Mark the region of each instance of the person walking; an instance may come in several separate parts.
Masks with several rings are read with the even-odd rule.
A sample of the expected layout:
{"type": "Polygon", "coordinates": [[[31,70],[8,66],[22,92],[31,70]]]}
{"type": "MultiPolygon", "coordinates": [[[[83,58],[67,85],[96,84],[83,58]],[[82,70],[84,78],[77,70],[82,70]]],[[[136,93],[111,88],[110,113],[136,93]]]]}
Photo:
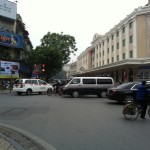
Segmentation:
{"type": "Polygon", "coordinates": [[[138,88],[137,92],[136,93],[136,101],[141,105],[142,109],[141,115],[140,118],[143,119],[147,119],[145,117],[148,104],[148,96],[150,93],[150,92],[146,87],[146,81],[142,81],[142,83],[138,88]]]}

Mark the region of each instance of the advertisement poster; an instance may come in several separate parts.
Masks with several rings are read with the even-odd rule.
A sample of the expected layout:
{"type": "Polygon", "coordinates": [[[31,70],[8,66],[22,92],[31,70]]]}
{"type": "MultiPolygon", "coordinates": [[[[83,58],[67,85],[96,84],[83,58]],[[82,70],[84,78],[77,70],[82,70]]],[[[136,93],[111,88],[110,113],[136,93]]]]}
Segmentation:
{"type": "Polygon", "coordinates": [[[11,78],[11,71],[14,71],[14,74],[12,74],[12,78],[19,78],[19,63],[17,62],[1,61],[0,62],[0,78],[11,78]]]}
{"type": "Polygon", "coordinates": [[[23,48],[23,36],[18,34],[13,34],[5,32],[0,31],[0,45],[5,45],[6,46],[19,48],[23,48]]]}

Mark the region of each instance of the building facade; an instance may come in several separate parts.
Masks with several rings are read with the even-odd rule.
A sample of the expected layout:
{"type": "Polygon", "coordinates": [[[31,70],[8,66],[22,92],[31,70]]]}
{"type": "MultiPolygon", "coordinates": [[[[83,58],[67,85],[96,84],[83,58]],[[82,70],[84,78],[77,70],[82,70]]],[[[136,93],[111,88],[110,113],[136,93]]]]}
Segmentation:
{"type": "Polygon", "coordinates": [[[3,80],[8,80],[11,78],[15,78],[28,77],[31,75],[30,66],[27,65],[27,59],[29,56],[29,54],[32,49],[32,44],[30,40],[28,31],[26,29],[25,25],[22,20],[21,16],[17,13],[17,4],[13,2],[11,2],[7,0],[1,0],[0,9],[0,81],[2,84],[3,80]],[[12,73],[13,70],[13,75],[12,73]]]}
{"type": "Polygon", "coordinates": [[[128,15],[114,27],[104,35],[95,34],[91,43],[91,46],[89,47],[77,57],[77,71],[76,76],[112,76],[116,82],[128,82],[140,80],[150,80],[150,7],[149,3],[145,6],[136,8],[132,13],[128,15]]]}

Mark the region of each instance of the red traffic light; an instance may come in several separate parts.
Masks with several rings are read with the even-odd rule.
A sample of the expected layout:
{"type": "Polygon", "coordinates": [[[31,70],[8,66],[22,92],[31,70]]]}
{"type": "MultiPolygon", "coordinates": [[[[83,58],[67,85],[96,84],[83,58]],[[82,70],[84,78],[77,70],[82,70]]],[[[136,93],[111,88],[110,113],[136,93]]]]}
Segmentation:
{"type": "Polygon", "coordinates": [[[42,64],[42,67],[45,67],[45,64],[42,64]]]}

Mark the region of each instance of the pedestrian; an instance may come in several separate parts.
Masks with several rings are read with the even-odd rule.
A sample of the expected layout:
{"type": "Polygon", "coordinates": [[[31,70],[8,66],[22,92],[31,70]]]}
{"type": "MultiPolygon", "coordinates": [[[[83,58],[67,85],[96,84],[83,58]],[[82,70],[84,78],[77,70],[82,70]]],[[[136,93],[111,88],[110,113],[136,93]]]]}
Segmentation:
{"type": "Polygon", "coordinates": [[[140,118],[143,119],[147,119],[145,117],[148,104],[148,96],[150,93],[150,92],[146,87],[146,81],[142,81],[142,83],[138,88],[137,92],[136,93],[136,101],[141,105],[142,109],[141,115],[140,118]]]}
{"type": "Polygon", "coordinates": [[[60,80],[56,80],[56,93],[54,94],[58,94],[58,92],[61,86],[61,81],[60,80]]]}

